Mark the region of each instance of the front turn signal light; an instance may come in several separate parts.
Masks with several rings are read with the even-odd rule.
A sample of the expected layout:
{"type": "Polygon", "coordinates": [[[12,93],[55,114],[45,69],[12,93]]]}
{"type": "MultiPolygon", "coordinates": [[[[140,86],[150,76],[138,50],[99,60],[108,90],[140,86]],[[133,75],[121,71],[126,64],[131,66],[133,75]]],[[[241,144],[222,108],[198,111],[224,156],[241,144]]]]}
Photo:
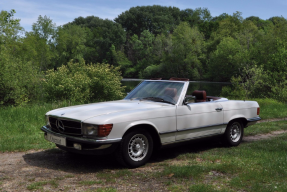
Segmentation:
{"type": "Polygon", "coordinates": [[[96,136],[101,137],[105,137],[109,135],[113,127],[113,124],[106,124],[104,125],[98,125],[98,135],[96,136]]]}

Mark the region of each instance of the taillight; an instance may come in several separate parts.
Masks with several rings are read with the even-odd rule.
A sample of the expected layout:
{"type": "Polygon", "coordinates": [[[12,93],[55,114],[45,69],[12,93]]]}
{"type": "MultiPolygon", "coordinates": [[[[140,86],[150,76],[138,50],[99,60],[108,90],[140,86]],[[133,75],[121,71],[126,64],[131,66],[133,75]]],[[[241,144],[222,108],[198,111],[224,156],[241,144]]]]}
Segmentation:
{"type": "Polygon", "coordinates": [[[104,125],[98,125],[98,135],[96,136],[101,137],[105,137],[109,135],[113,127],[113,124],[106,124],[104,125]]]}
{"type": "Polygon", "coordinates": [[[261,114],[260,113],[260,108],[257,108],[257,115],[261,114]]]}

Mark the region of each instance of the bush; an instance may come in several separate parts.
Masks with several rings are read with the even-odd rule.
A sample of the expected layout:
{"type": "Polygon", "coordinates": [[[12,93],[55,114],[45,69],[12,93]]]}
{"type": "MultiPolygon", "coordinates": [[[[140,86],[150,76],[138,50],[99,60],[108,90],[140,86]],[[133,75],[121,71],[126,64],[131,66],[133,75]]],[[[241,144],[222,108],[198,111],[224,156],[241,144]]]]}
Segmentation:
{"type": "Polygon", "coordinates": [[[0,101],[0,105],[20,105],[24,104],[38,96],[39,80],[39,74],[34,65],[30,62],[25,62],[12,56],[6,48],[5,46],[0,46],[0,101]]]}
{"type": "Polygon", "coordinates": [[[48,70],[44,81],[43,86],[45,90],[45,96],[48,101],[66,100],[85,103],[86,102],[104,101],[109,100],[114,100],[123,98],[124,94],[123,93],[124,89],[121,85],[121,78],[119,68],[111,66],[107,64],[90,64],[86,65],[84,60],[80,59],[79,63],[75,63],[72,59],[68,64],[58,68],[56,71],[52,70],[48,70]]]}

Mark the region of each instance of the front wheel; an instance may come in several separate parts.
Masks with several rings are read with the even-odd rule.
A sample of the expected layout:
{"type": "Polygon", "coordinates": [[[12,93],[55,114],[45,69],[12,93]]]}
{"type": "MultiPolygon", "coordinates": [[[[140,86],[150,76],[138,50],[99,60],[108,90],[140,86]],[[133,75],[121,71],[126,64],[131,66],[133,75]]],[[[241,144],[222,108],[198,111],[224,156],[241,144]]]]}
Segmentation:
{"type": "Polygon", "coordinates": [[[228,146],[237,146],[241,143],[243,136],[244,130],[241,122],[239,121],[234,121],[230,123],[229,123],[224,134],[224,138],[225,142],[228,146]]]}
{"type": "Polygon", "coordinates": [[[144,130],[140,129],[141,130],[136,130],[131,132],[124,136],[120,146],[119,147],[118,151],[116,153],[117,160],[122,164],[130,168],[135,168],[144,165],[149,159],[152,153],[153,149],[153,142],[152,138],[148,132],[144,130]]]}

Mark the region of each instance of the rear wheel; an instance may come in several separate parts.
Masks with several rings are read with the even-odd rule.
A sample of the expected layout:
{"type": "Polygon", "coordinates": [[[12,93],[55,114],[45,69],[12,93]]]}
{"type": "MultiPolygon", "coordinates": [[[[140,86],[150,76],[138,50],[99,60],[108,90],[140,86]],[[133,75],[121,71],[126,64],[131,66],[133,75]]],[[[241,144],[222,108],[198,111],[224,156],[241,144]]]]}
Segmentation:
{"type": "Polygon", "coordinates": [[[237,146],[241,143],[243,136],[244,130],[241,121],[231,121],[233,122],[229,123],[226,129],[224,136],[225,143],[229,146],[237,146]]]}
{"type": "Polygon", "coordinates": [[[148,132],[144,130],[140,129],[139,130],[135,130],[131,132],[124,136],[120,146],[119,147],[118,151],[116,153],[117,160],[122,164],[127,167],[132,168],[138,167],[144,165],[149,159],[152,153],[153,149],[153,142],[152,138],[148,132]]]}

